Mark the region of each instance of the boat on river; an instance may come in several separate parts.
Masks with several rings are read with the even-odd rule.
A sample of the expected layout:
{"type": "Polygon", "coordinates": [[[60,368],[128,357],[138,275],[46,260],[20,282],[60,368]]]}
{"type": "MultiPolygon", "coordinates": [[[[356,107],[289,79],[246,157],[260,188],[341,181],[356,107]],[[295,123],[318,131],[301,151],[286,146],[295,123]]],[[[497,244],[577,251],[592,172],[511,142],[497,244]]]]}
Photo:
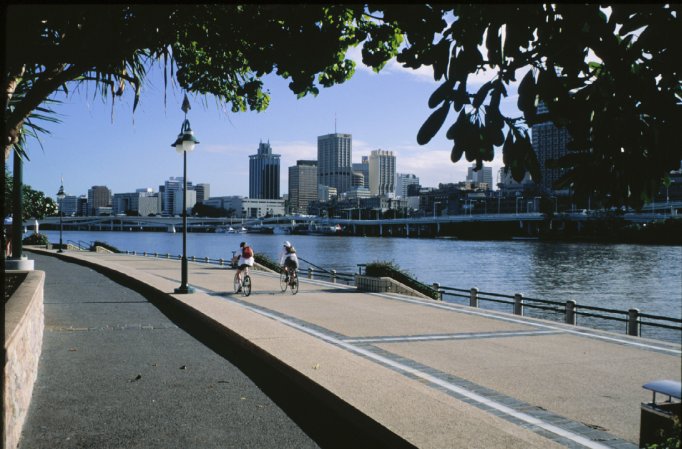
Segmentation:
{"type": "Polygon", "coordinates": [[[293,227],[290,234],[303,235],[341,235],[342,231],[341,225],[319,224],[312,222],[308,226],[302,225],[293,227]]]}

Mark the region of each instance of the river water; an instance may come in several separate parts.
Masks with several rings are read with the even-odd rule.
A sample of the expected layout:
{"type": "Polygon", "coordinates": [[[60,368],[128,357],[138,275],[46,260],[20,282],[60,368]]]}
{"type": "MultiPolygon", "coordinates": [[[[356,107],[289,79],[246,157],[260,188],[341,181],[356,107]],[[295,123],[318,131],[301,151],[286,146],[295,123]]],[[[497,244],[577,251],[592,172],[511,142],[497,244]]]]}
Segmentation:
{"type": "MultiPolygon", "coordinates": [[[[527,297],[564,302],[573,299],[580,305],[589,305],[626,311],[637,307],[642,313],[682,318],[682,246],[542,242],[538,241],[467,241],[451,239],[419,239],[339,236],[189,233],[187,237],[187,256],[228,260],[241,241],[247,241],[255,250],[277,261],[284,241],[289,240],[294,244],[300,257],[324,269],[335,269],[341,273],[357,273],[357,265],[377,261],[391,261],[427,285],[437,282],[443,286],[465,289],[477,287],[480,291],[512,295],[519,292],[527,297]]],[[[175,256],[182,254],[182,233],[91,231],[64,231],[63,241],[85,242],[104,241],[123,251],[170,253],[175,256]]],[[[642,332],[644,337],[680,340],[680,334],[643,326],[642,332]]],[[[600,327],[625,333],[625,323],[600,320],[600,327]]],[[[511,305],[481,302],[481,307],[511,312],[511,305]]],[[[54,244],[59,241],[59,231],[43,231],[54,244]]],[[[588,325],[589,318],[579,317],[579,324],[588,325]]],[[[452,299],[456,303],[469,304],[465,299],[452,299]]],[[[528,316],[539,316],[528,309],[528,316]]]]}

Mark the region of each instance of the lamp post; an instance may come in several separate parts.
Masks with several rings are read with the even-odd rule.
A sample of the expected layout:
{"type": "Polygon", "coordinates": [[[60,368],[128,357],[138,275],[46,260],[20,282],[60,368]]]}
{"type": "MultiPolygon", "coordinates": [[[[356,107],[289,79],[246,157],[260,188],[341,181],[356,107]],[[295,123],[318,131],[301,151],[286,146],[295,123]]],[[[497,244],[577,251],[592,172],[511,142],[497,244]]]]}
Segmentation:
{"type": "Polygon", "coordinates": [[[183,221],[182,244],[181,277],[181,286],[175,289],[175,293],[185,294],[194,292],[194,289],[188,285],[188,273],[186,247],[187,225],[187,153],[193,151],[198,141],[194,136],[187,118],[187,111],[191,108],[186,93],[181,108],[185,114],[185,118],[182,125],[180,133],[175,141],[171,146],[175,148],[178,153],[183,153],[183,213],[182,217],[183,221]]]}
{"type": "Polygon", "coordinates": [[[65,196],[63,185],[63,179],[59,190],[57,194],[58,204],[58,209],[60,221],[60,231],[59,246],[58,253],[63,253],[62,233],[63,233],[63,203],[65,196]]]}

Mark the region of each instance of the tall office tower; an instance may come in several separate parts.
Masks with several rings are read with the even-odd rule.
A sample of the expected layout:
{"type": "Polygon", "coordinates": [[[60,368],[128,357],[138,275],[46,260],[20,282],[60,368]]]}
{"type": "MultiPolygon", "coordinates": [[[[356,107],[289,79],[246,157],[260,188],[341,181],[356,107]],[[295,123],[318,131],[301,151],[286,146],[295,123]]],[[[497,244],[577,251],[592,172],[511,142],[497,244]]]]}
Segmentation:
{"type": "Polygon", "coordinates": [[[280,199],[280,155],[272,154],[272,150],[269,143],[260,142],[258,147],[257,154],[249,156],[249,197],[253,199],[280,199]]]}
{"type": "Polygon", "coordinates": [[[202,203],[210,197],[210,184],[204,183],[199,183],[193,188],[196,192],[196,202],[198,203],[202,203]]]}
{"type": "Polygon", "coordinates": [[[290,209],[292,213],[306,214],[307,212],[309,203],[317,200],[318,193],[317,190],[317,161],[313,160],[298,160],[296,166],[290,166],[289,171],[288,190],[290,209]]]}
{"type": "Polygon", "coordinates": [[[350,190],[352,186],[352,134],[345,134],[335,133],[322,136],[318,136],[317,158],[318,162],[318,185],[333,187],[339,195],[350,190]]]}
{"type": "Polygon", "coordinates": [[[408,187],[411,185],[419,185],[419,179],[416,175],[412,174],[396,173],[396,196],[400,198],[408,198],[408,187]]]}
{"type": "Polygon", "coordinates": [[[88,215],[96,215],[96,209],[100,207],[104,207],[111,206],[111,201],[112,195],[111,191],[108,187],[104,186],[92,186],[92,188],[88,189],[88,215]]]}
{"type": "Polygon", "coordinates": [[[476,164],[474,164],[470,167],[468,169],[466,181],[474,183],[478,188],[481,184],[485,184],[485,190],[493,190],[493,180],[492,167],[483,167],[478,171],[474,171],[476,164]]]}
{"type": "MultiPolygon", "coordinates": [[[[184,177],[170,177],[164,184],[163,186],[159,186],[159,192],[162,193],[162,214],[174,215],[175,201],[176,203],[175,197],[182,199],[182,193],[184,177]]],[[[189,191],[195,189],[189,180],[187,183],[187,190],[189,191]]]]}
{"type": "Polygon", "coordinates": [[[352,168],[353,172],[358,172],[362,174],[364,178],[364,183],[363,187],[369,188],[369,161],[368,156],[362,156],[362,163],[353,163],[352,168]]]}
{"type": "MultiPolygon", "coordinates": [[[[550,192],[554,191],[552,184],[564,174],[565,169],[547,168],[547,161],[557,159],[567,154],[566,144],[570,141],[570,136],[566,128],[557,128],[551,121],[542,123],[538,124],[532,126],[532,146],[537,156],[542,177],[540,185],[545,191],[550,192]]],[[[542,114],[547,112],[547,108],[545,104],[541,102],[538,106],[538,114],[542,114]]]]}
{"type": "Polygon", "coordinates": [[[395,192],[396,163],[396,159],[392,151],[379,149],[371,152],[369,158],[369,188],[372,196],[382,196],[391,194],[395,192]]]}

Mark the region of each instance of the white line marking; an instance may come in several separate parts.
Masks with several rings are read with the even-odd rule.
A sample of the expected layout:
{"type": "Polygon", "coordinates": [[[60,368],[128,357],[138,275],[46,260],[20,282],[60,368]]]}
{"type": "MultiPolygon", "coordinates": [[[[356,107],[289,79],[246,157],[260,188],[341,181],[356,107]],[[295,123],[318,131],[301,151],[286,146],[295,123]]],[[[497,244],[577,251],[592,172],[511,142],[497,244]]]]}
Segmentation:
{"type": "Polygon", "coordinates": [[[305,327],[287,319],[233,300],[227,297],[226,299],[236,303],[254,312],[267,317],[325,341],[383,364],[425,380],[433,384],[458,394],[520,420],[538,427],[592,449],[605,449],[609,447],[541,420],[525,413],[516,410],[471,391],[447,382],[413,368],[363,349],[318,331],[305,327]]]}
{"type": "Polygon", "coordinates": [[[543,330],[539,331],[526,331],[504,332],[467,333],[463,334],[432,335],[412,336],[388,337],[375,337],[342,339],[347,343],[372,343],[420,341],[448,340],[465,339],[472,339],[490,337],[503,337],[522,336],[556,334],[557,332],[549,330],[543,330]]]}

